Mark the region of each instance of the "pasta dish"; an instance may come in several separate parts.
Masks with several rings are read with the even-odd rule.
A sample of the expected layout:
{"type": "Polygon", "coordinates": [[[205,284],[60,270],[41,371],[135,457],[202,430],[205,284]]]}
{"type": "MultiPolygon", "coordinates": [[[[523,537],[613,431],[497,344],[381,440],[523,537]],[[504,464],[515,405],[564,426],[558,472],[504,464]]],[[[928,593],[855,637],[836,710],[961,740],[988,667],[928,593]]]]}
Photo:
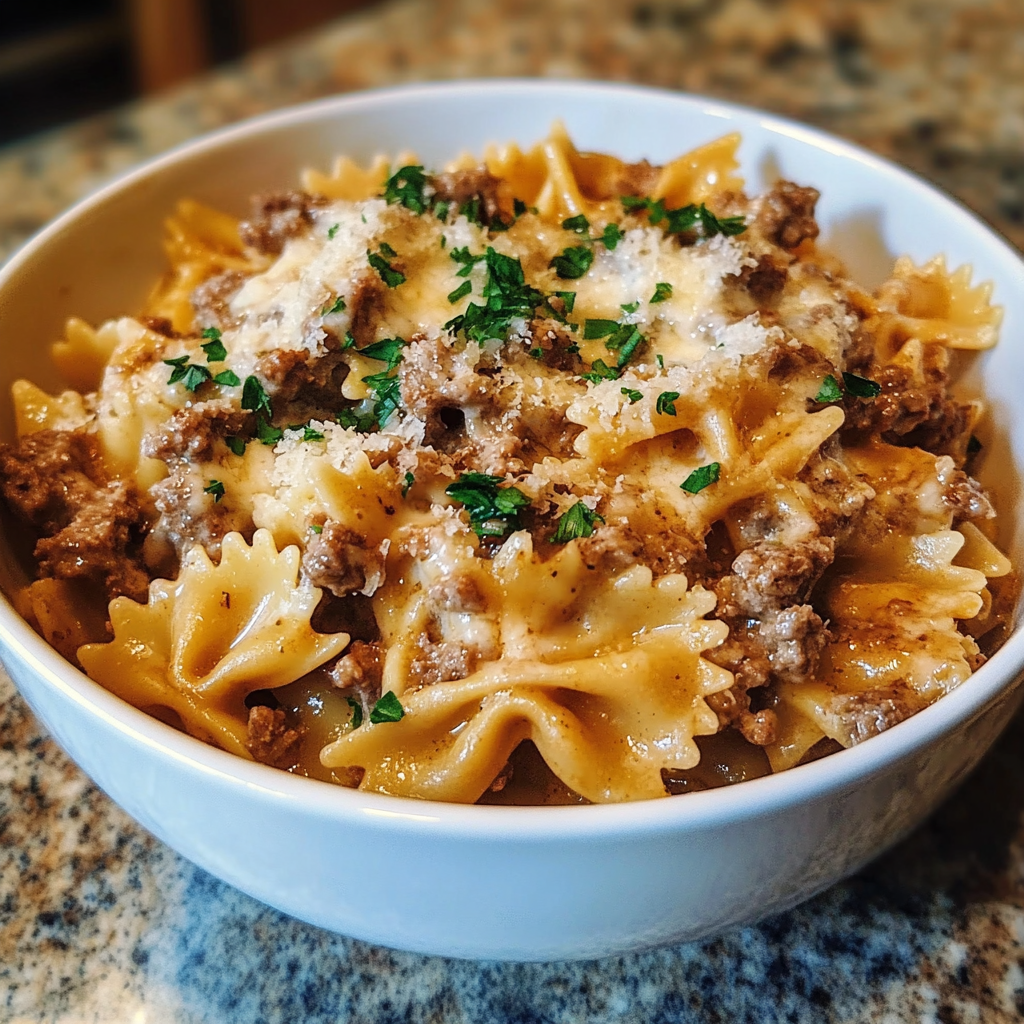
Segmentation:
{"type": "Polygon", "coordinates": [[[445,801],[606,802],[662,797],[782,770],[887,729],[963,683],[1001,640],[1014,574],[994,540],[994,507],[975,478],[981,402],[956,397],[950,384],[961,361],[996,343],[1000,312],[967,268],[900,258],[879,290],[864,290],[817,244],[816,189],[785,182],[750,198],[738,173],[736,135],[716,140],[661,167],[577,151],[559,126],[537,147],[497,146],[433,173],[410,156],[305,173],[301,190],[259,196],[243,221],[184,199],[167,222],[168,270],[142,311],[94,326],[72,319],[52,355],[69,389],[51,396],[26,380],[14,384],[17,442],[0,446],[0,492],[31,561],[32,579],[16,597],[20,613],[62,654],[123,700],[232,753],[305,775],[377,792],[445,801]]]}

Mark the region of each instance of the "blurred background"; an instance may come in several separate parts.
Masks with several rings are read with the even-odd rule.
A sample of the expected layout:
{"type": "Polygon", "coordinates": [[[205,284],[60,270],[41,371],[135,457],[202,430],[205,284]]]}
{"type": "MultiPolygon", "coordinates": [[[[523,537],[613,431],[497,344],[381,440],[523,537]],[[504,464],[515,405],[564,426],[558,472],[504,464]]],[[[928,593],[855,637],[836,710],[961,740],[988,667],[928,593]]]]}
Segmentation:
{"type": "Polygon", "coordinates": [[[164,89],[212,67],[321,24],[354,9],[371,6],[375,0],[39,0],[33,3],[0,0],[0,144],[94,113],[136,97],[164,89]]]}

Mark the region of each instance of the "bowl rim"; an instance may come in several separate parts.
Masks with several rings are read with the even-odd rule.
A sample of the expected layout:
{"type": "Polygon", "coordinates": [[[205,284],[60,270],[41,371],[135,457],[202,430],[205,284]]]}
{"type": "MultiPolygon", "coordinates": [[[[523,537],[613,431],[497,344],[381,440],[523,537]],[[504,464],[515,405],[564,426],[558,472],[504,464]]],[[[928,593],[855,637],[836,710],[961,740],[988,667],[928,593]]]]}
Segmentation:
{"type": "MultiPolygon", "coordinates": [[[[428,828],[472,839],[498,839],[507,843],[529,843],[551,839],[595,839],[701,830],[757,817],[855,785],[882,772],[981,716],[993,705],[1010,697],[1024,667],[1024,630],[1019,623],[1002,647],[960,687],[869,741],[776,774],[674,799],[653,799],[621,803],[540,807],[455,804],[363,792],[292,774],[227,753],[179,731],[114,696],[60,656],[17,613],[6,594],[0,593],[0,643],[50,686],[138,746],[147,748],[159,758],[227,785],[260,791],[269,799],[287,799],[322,817],[391,829],[419,831],[428,828]]],[[[346,93],[261,114],[188,140],[137,165],[84,196],[20,246],[0,267],[0,294],[14,275],[72,223],[121,191],[190,158],[278,128],[363,110],[474,93],[592,97],[631,95],[692,108],[741,126],[754,120],[763,129],[844,158],[925,193],[945,213],[1024,276],[1024,259],[1000,234],[966,206],[924,178],[864,148],[814,127],[749,106],[687,93],[630,84],[576,80],[493,78],[420,83],[346,93]]]]}

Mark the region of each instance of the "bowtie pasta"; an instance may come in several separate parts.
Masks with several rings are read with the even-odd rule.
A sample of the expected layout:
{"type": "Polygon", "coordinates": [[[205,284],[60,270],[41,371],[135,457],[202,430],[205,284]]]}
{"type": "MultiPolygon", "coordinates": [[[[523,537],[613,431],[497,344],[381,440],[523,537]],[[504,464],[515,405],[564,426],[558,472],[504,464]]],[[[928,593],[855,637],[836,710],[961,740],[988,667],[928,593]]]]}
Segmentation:
{"type": "Polygon", "coordinates": [[[716,140],[662,167],[577,151],[558,126],[532,150],[506,145],[432,173],[410,157],[305,173],[302,191],[259,196],[245,221],[183,200],[167,223],[168,270],[141,313],[94,326],[72,319],[52,354],[70,389],[52,396],[23,380],[14,386],[18,442],[0,447],[2,496],[33,533],[36,576],[17,597],[23,614],[54,647],[123,699],[223,749],[294,772],[378,792],[447,801],[600,802],[661,797],[775,772],[879,733],[961,684],[999,642],[1013,592],[1011,565],[993,542],[993,505],[975,479],[981,403],[951,393],[952,355],[994,345],[1001,313],[967,269],[898,259],[888,281],[869,294],[816,244],[815,189],[784,182],[750,199],[737,172],[735,135],[716,140]]]}

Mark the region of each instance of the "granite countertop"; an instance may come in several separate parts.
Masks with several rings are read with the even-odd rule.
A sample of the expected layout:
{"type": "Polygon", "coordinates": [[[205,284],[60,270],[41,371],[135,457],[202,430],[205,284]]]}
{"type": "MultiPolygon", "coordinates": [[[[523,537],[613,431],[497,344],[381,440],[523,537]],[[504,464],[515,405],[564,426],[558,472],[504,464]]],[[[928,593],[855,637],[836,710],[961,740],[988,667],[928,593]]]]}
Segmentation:
{"type": "MultiPolygon", "coordinates": [[[[445,1022],[811,1022],[926,1021],[999,1024],[1024,1017],[1024,720],[1018,719],[968,783],[917,833],[867,869],[789,914],[705,942],[582,964],[507,965],[475,964],[399,953],[326,933],[283,916],[220,883],[150,837],[90,784],[43,732],[0,672],[0,1020],[24,1022],[445,1022]]],[[[762,106],[832,130],[908,165],[959,197],[1019,246],[1024,246],[1024,4],[970,0],[545,0],[399,0],[329,26],[312,36],[269,51],[164,95],[0,151],[0,257],[78,197],[128,166],[200,132],[274,107],[347,90],[425,79],[520,75],[625,80],[693,91],[762,106]]]]}

